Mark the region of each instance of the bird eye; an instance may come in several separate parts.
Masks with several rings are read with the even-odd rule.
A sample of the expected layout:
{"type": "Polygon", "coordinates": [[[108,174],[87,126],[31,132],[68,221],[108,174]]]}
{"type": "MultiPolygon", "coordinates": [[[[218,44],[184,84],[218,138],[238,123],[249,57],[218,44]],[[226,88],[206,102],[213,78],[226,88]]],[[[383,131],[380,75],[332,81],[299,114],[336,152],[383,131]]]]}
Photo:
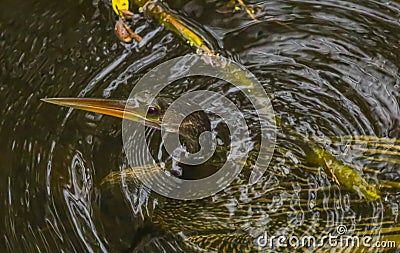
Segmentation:
{"type": "Polygon", "coordinates": [[[147,113],[148,115],[153,116],[157,115],[158,113],[158,109],[155,107],[149,107],[147,113]]]}

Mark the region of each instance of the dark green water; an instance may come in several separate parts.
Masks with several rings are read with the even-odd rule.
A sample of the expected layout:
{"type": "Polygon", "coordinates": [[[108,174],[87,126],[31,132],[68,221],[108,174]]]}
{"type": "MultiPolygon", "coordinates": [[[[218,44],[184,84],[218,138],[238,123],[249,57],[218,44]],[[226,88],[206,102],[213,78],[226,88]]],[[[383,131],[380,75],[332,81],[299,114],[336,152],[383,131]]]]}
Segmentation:
{"type": "MultiPolygon", "coordinates": [[[[99,183],[108,173],[128,167],[122,151],[121,120],[92,113],[73,111],[39,102],[42,97],[85,97],[126,98],[139,77],[158,64],[170,59],[194,51],[186,43],[151,20],[138,16],[133,25],[144,38],[144,44],[122,45],[113,34],[115,15],[105,1],[6,1],[0,3],[0,143],[2,148],[0,154],[1,235],[0,246],[5,252],[121,252],[128,249],[138,236],[136,232],[151,214],[159,198],[143,187],[115,189],[111,192],[102,190],[99,183]]],[[[184,17],[188,17],[218,52],[243,64],[258,77],[268,94],[273,94],[272,102],[277,115],[303,135],[325,137],[353,135],[368,135],[400,139],[399,75],[400,37],[400,3],[394,1],[251,1],[261,21],[251,21],[244,12],[232,12],[232,7],[221,1],[194,1],[166,1],[184,17]]],[[[389,221],[399,227],[398,211],[400,200],[399,191],[386,192],[379,201],[365,204],[364,208],[345,206],[346,201],[358,198],[348,192],[334,191],[330,196],[309,194],[305,197],[307,210],[333,221],[351,217],[352,225],[357,225],[363,217],[372,217],[374,225],[368,229],[379,229],[382,221],[389,221]],[[339,213],[312,209],[316,201],[335,197],[345,211],[339,213]]],[[[372,155],[359,149],[351,152],[343,145],[334,148],[346,154],[343,159],[360,167],[365,166],[381,172],[365,175],[375,182],[379,179],[400,181],[400,168],[396,161],[383,159],[373,160],[364,157],[388,157],[383,154],[372,155]]],[[[149,247],[160,252],[180,251],[178,242],[174,243],[176,232],[174,227],[172,235],[163,230],[151,233],[142,240],[154,240],[149,247]]],[[[186,89],[209,89],[230,95],[227,87],[211,81],[198,83],[188,81],[183,88],[181,83],[168,88],[172,96],[186,89]]],[[[297,172],[284,163],[275,167],[277,173],[297,176],[327,186],[329,179],[297,172]]],[[[301,159],[303,155],[301,148],[290,142],[290,137],[281,132],[282,145],[289,151],[285,157],[291,161],[301,159]]],[[[275,202],[265,206],[258,204],[257,208],[273,214],[285,203],[284,192],[269,195],[275,202]]],[[[278,215],[282,222],[295,220],[303,224],[307,216],[290,216],[278,215]]],[[[227,202],[245,203],[244,199],[231,197],[227,202]]],[[[195,216],[200,219],[210,214],[206,209],[195,216]]],[[[305,210],[293,204],[291,214],[305,210]]],[[[192,232],[182,224],[183,234],[192,232]]],[[[177,223],[187,220],[183,216],[177,223]]],[[[293,189],[299,186],[293,181],[293,189]]]]}

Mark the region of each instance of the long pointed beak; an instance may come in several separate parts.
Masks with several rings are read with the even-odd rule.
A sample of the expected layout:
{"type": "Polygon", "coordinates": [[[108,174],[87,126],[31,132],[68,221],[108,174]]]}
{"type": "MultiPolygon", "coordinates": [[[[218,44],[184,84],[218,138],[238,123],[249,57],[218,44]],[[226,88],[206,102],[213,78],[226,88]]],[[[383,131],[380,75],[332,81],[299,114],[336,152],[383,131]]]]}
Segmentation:
{"type": "Polygon", "coordinates": [[[70,107],[75,109],[79,109],[87,111],[99,113],[116,117],[123,118],[124,116],[124,112],[126,101],[122,100],[94,99],[96,98],[45,98],[40,100],[42,101],[56,105],[70,107]]]}
{"type": "Polygon", "coordinates": [[[156,121],[147,119],[145,113],[137,107],[127,106],[127,101],[125,100],[97,99],[99,98],[45,98],[40,100],[42,101],[50,103],[61,106],[64,106],[87,111],[103,114],[115,117],[122,118],[138,122],[142,121],[147,126],[158,129],[160,128],[160,124],[156,121]]]}

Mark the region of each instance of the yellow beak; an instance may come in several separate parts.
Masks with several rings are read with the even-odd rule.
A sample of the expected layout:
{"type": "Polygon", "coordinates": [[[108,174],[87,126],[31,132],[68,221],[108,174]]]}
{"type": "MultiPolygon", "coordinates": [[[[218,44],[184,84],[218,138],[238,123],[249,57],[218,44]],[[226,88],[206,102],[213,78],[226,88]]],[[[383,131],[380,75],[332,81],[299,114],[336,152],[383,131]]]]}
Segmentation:
{"type": "Polygon", "coordinates": [[[43,98],[42,101],[49,103],[55,104],[60,106],[64,106],[73,108],[107,115],[139,122],[143,119],[145,125],[153,128],[160,129],[161,122],[158,118],[156,119],[151,119],[146,117],[146,112],[143,108],[137,107],[132,106],[124,100],[98,99],[99,98],[43,98]]]}

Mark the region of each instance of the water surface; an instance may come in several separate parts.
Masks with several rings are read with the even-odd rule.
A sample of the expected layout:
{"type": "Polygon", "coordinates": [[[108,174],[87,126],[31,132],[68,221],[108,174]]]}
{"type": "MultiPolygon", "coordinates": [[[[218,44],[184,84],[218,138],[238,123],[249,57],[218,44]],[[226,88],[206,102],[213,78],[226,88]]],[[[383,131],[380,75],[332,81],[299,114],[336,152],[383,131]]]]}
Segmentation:
{"type": "MultiPolygon", "coordinates": [[[[42,103],[40,97],[81,97],[126,98],[138,79],[151,68],[169,59],[194,51],[188,44],[150,19],[140,15],[132,22],[137,32],[144,36],[144,43],[127,45],[119,42],[113,34],[115,17],[107,3],[102,1],[6,1],[1,2],[0,15],[0,85],[1,97],[0,102],[1,184],[2,244],[6,252],[120,252],[129,249],[137,237],[135,233],[145,222],[160,199],[143,186],[123,189],[117,187],[105,192],[100,185],[101,180],[112,171],[118,171],[128,166],[122,150],[121,131],[121,120],[92,113],[75,111],[42,103]]],[[[335,136],[364,135],[400,138],[399,79],[400,4],[396,1],[250,1],[260,21],[253,21],[244,12],[234,11],[227,1],[194,1],[167,1],[180,17],[185,17],[203,34],[210,45],[218,52],[244,65],[257,76],[267,92],[273,96],[272,102],[276,113],[290,127],[305,136],[318,136],[330,140],[335,136]]],[[[347,213],[312,209],[316,202],[332,197],[309,193],[305,199],[308,211],[335,222],[352,217],[353,226],[363,217],[373,217],[371,228],[379,229],[383,220],[399,225],[398,212],[400,201],[398,192],[383,196],[382,200],[370,203],[363,209],[347,209],[346,202],[358,197],[348,192],[334,191],[334,197],[347,213]]],[[[343,152],[345,161],[360,167],[368,167],[383,172],[367,174],[370,180],[400,180],[399,166],[390,159],[366,159],[365,157],[388,157],[383,154],[373,154],[360,150],[350,150],[344,145],[331,145],[338,152],[343,152]]],[[[288,165],[305,157],[302,147],[292,140],[288,132],[281,131],[278,143],[286,151],[287,162],[271,168],[275,173],[319,181],[322,185],[330,183],[328,179],[297,171],[288,165]]],[[[185,80],[169,87],[166,93],[176,96],[186,90],[205,89],[221,92],[239,103],[244,102],[230,93],[229,86],[214,80],[185,80]]],[[[180,244],[164,231],[153,230],[144,241],[154,238],[147,246],[155,252],[183,251],[180,244]]],[[[292,195],[292,214],[276,216],[285,223],[289,220],[303,224],[308,216],[290,216],[304,208],[295,205],[301,196],[292,195]]],[[[267,206],[258,205],[259,209],[277,213],[284,202],[285,192],[269,194],[274,201],[267,206]]],[[[245,203],[245,198],[232,198],[239,203],[245,203]]],[[[303,186],[294,182],[292,189],[303,186]]],[[[264,183],[270,183],[268,174],[264,183]]]]}

